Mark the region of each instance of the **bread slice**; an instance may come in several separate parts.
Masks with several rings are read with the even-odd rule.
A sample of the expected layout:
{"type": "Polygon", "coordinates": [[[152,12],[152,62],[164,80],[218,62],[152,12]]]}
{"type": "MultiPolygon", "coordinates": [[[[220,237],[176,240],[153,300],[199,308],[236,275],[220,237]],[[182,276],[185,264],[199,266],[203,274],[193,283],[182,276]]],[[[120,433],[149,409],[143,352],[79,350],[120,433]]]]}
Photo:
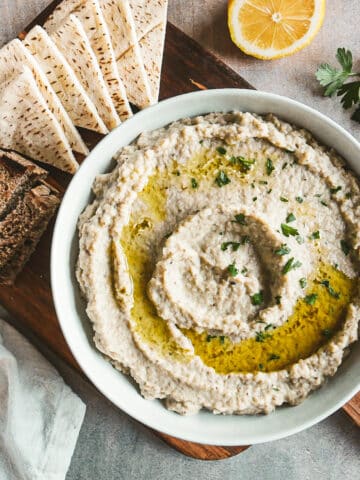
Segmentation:
{"type": "Polygon", "coordinates": [[[1,198],[0,207],[2,213],[0,219],[0,284],[11,284],[34,250],[44,231],[60,202],[60,196],[58,191],[45,182],[46,171],[18,155],[12,153],[2,152],[0,163],[0,194],[1,198]]]}
{"type": "Polygon", "coordinates": [[[99,0],[63,0],[55,9],[45,22],[45,27],[49,33],[55,31],[67,18],[71,14],[76,15],[81,22],[96,56],[102,73],[117,112],[122,121],[130,117],[132,113],[126,94],[124,86],[120,78],[111,41],[110,34],[100,6],[99,0]]]}
{"type": "Polygon", "coordinates": [[[0,221],[12,209],[13,209],[22,193],[26,190],[32,187],[37,180],[46,178],[47,172],[32,162],[19,155],[14,152],[7,152],[3,150],[0,150],[0,221]]]}

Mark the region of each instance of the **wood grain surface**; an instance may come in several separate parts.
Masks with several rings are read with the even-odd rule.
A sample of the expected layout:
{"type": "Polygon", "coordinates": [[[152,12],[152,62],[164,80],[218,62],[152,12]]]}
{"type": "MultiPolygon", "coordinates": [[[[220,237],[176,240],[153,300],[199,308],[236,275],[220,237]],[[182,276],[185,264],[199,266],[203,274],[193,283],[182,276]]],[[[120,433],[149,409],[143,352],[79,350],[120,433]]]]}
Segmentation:
{"type": "MultiPolygon", "coordinates": [[[[66,344],[57,321],[52,300],[50,286],[49,257],[53,222],[52,222],[34,254],[13,287],[0,287],[0,302],[21,324],[24,330],[35,335],[72,366],[79,369],[77,364],[66,344]]],[[[203,88],[220,88],[225,87],[252,88],[248,83],[222,62],[204,50],[196,43],[172,25],[168,23],[161,88],[161,99],[203,88]]],[[[227,458],[243,451],[246,447],[242,446],[232,447],[218,447],[202,445],[184,441],[156,432],[156,434],[173,447],[185,454],[195,458],[210,459],[227,458]]],[[[50,169],[52,183],[63,192],[71,179],[69,175],[50,169]]],[[[359,422],[360,416],[360,394],[344,408],[355,421],[359,422]]],[[[88,132],[82,132],[89,146],[93,147],[101,137],[88,132]]],[[[40,23],[47,15],[42,15],[35,23],[40,23]]]]}

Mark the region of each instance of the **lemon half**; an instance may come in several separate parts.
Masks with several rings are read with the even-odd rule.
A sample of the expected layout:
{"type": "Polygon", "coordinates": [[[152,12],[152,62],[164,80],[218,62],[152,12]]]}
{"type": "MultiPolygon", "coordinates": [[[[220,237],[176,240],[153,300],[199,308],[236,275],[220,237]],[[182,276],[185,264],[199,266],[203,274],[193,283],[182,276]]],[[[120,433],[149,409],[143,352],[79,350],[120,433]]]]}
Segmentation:
{"type": "Polygon", "coordinates": [[[279,58],[293,54],[310,44],[322,25],[325,12],[325,0],[230,0],[228,7],[228,24],[232,40],[243,52],[254,57],[267,60],[279,58]]]}

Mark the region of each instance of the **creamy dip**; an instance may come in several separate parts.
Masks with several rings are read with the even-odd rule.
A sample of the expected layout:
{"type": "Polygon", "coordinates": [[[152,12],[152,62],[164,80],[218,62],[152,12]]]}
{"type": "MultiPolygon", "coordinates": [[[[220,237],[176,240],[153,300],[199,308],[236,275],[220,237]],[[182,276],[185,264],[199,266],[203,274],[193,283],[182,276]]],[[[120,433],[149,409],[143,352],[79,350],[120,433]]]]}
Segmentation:
{"type": "Polygon", "coordinates": [[[216,413],[267,413],[283,403],[297,404],[336,372],[350,344],[356,340],[360,315],[359,300],[360,191],[358,181],[335,152],[318,144],[312,136],[270,115],[265,117],[236,112],[214,114],[178,121],[165,128],[142,134],[135,142],[118,153],[114,170],[97,178],[93,187],[96,198],[81,216],[79,224],[80,242],[77,277],[87,302],[87,313],[93,324],[95,344],[111,361],[115,367],[134,377],[144,398],[164,398],[167,407],[182,414],[193,413],[204,407],[216,413]]]}

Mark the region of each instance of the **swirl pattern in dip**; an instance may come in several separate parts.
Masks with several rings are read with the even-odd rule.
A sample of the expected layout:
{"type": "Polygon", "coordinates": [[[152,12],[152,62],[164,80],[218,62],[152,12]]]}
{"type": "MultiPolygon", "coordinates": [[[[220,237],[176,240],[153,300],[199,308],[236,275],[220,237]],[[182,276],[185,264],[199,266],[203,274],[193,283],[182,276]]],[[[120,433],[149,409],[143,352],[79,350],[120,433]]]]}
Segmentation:
{"type": "Polygon", "coordinates": [[[116,166],[111,173],[99,176],[94,183],[95,200],[83,213],[79,222],[80,242],[77,277],[87,302],[87,312],[94,326],[96,345],[117,368],[133,377],[145,398],[165,398],[167,407],[182,414],[193,413],[204,407],[216,413],[250,413],[269,412],[283,403],[297,404],[337,371],[350,344],[357,339],[359,316],[359,224],[360,192],[358,182],[336,153],[318,144],[308,132],[294,128],[272,116],[263,117],[237,112],[225,114],[213,114],[176,122],[165,128],[143,134],[131,145],[122,149],[116,157],[116,166]]]}

